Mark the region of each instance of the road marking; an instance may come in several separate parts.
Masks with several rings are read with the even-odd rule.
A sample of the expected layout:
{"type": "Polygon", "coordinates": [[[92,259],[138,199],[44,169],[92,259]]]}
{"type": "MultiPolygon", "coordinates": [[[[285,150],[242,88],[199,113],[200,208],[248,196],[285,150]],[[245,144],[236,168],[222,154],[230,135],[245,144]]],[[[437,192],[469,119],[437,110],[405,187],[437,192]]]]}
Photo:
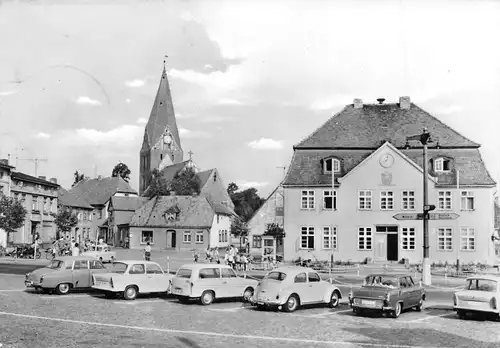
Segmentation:
{"type": "Polygon", "coordinates": [[[173,302],[173,301],[158,299],[148,300],[141,299],[133,301],[129,301],[123,300],[113,301],[114,304],[118,304],[137,305],[147,303],[158,303],[173,302]]]}
{"type": "Polygon", "coordinates": [[[38,297],[41,299],[62,299],[81,298],[85,298],[100,297],[104,297],[104,295],[100,294],[71,294],[69,295],[43,295],[38,297]]]}
{"type": "Polygon", "coordinates": [[[433,348],[426,346],[393,345],[387,344],[366,343],[358,342],[336,341],[325,341],[309,339],[278,337],[247,335],[242,335],[226,333],[210,332],[161,328],[146,327],[125,325],[107,323],[91,322],[79,320],[75,320],[60,318],[39,316],[8,312],[0,312],[0,315],[36,320],[42,320],[81,325],[97,326],[101,327],[116,328],[129,330],[146,331],[170,334],[180,334],[200,336],[205,336],[242,339],[253,340],[274,341],[315,344],[353,346],[389,348],[433,348]]]}
{"type": "Polygon", "coordinates": [[[436,318],[444,317],[450,315],[449,311],[448,313],[442,314],[441,315],[427,316],[417,319],[409,321],[406,322],[409,323],[421,322],[429,319],[436,318]]]}
{"type": "Polygon", "coordinates": [[[244,307],[234,307],[232,308],[208,308],[208,310],[212,311],[229,312],[235,312],[246,308],[244,307]]]}
{"type": "Polygon", "coordinates": [[[0,290],[0,292],[27,292],[26,289],[2,289],[4,290],[0,290]]]}

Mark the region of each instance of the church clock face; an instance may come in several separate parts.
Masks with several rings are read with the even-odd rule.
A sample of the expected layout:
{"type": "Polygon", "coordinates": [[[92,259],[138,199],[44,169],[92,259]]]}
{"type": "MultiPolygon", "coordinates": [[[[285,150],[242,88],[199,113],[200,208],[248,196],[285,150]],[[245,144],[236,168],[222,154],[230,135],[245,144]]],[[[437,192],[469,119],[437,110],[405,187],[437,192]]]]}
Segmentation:
{"type": "Polygon", "coordinates": [[[385,153],[380,156],[379,161],[380,165],[385,168],[388,168],[392,166],[394,162],[394,157],[393,155],[389,153],[385,153]]]}

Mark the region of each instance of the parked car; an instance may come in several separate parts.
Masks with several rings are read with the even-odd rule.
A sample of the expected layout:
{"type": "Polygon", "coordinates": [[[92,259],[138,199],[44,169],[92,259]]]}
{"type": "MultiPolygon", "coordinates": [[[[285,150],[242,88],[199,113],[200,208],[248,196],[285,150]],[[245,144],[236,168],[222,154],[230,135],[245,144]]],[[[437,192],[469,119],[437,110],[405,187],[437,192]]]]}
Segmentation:
{"type": "Polygon", "coordinates": [[[128,260],[124,261],[114,262],[110,267],[107,273],[94,275],[92,288],[100,292],[104,293],[107,298],[113,298],[120,294],[126,300],[134,300],[139,294],[150,293],[165,293],[169,292],[170,285],[173,275],[164,272],[160,265],[154,262],[141,260],[128,260]]]}
{"type": "Polygon", "coordinates": [[[499,305],[500,295],[500,277],[496,276],[482,275],[467,278],[465,286],[463,290],[454,293],[454,309],[460,319],[465,319],[468,313],[484,316],[490,316],[496,320],[500,320],[500,309],[499,305]]]}
{"type": "Polygon", "coordinates": [[[404,309],[413,308],[420,312],[426,297],[426,292],[424,288],[414,282],[413,278],[409,275],[379,274],[373,274],[366,277],[361,288],[353,290],[349,295],[349,300],[354,313],[360,315],[367,311],[379,311],[389,315],[394,318],[398,318],[404,309]]]}
{"type": "Polygon", "coordinates": [[[172,294],[176,296],[180,302],[185,303],[193,299],[198,299],[202,305],[210,305],[215,299],[228,298],[242,298],[246,300],[250,299],[253,294],[258,282],[257,280],[237,276],[235,272],[230,266],[217,264],[186,264],[180,267],[172,281],[172,294]]]}
{"type": "Polygon", "coordinates": [[[107,272],[103,264],[94,258],[86,256],[66,256],[64,257],[56,257],[45,267],[26,274],[25,279],[25,286],[32,287],[37,290],[41,290],[46,293],[51,293],[54,289],[57,294],[62,295],[69,293],[71,289],[80,289],[91,288],[92,274],[107,272]]]}
{"type": "Polygon", "coordinates": [[[261,309],[268,307],[276,307],[287,312],[294,312],[299,306],[311,304],[327,304],[332,308],[337,307],[342,296],[341,291],[334,285],[321,279],[320,275],[314,270],[310,268],[298,266],[287,266],[277,268],[269,272],[258,285],[253,297],[251,303],[261,309]]]}
{"type": "Polygon", "coordinates": [[[116,252],[111,251],[111,249],[107,246],[102,246],[98,245],[96,246],[91,246],[90,250],[85,252],[81,253],[81,255],[94,257],[102,262],[114,262],[116,259],[116,252]]]}

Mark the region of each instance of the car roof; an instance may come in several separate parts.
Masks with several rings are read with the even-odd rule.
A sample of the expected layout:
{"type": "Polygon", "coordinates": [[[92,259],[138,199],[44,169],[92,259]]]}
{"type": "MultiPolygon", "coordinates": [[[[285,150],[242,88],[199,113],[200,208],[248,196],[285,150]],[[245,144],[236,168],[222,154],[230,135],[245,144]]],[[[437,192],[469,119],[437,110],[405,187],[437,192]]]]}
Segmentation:
{"type": "Polygon", "coordinates": [[[366,276],[365,278],[368,277],[373,277],[377,276],[390,277],[398,278],[403,277],[412,277],[412,275],[411,274],[395,273],[394,274],[388,273],[374,273],[366,276]]]}
{"type": "Polygon", "coordinates": [[[128,265],[133,264],[153,264],[158,265],[158,263],[157,262],[142,260],[117,260],[113,263],[123,263],[128,265]]]}
{"type": "Polygon", "coordinates": [[[313,272],[317,273],[317,271],[313,269],[308,267],[296,266],[281,266],[270,271],[269,273],[272,272],[281,272],[289,274],[296,273],[309,272],[313,272]]]}
{"type": "Polygon", "coordinates": [[[197,270],[205,268],[211,268],[209,267],[216,268],[231,268],[231,266],[222,264],[206,263],[194,263],[190,264],[185,264],[178,268],[185,268],[190,269],[197,270]]]}
{"type": "Polygon", "coordinates": [[[467,280],[479,279],[488,280],[499,281],[500,283],[500,278],[499,276],[491,275],[474,275],[476,276],[471,276],[466,279],[467,280]]]}
{"type": "Polygon", "coordinates": [[[90,256],[59,256],[61,257],[57,257],[53,260],[65,261],[64,262],[76,260],[98,260],[94,257],[90,256]]]}

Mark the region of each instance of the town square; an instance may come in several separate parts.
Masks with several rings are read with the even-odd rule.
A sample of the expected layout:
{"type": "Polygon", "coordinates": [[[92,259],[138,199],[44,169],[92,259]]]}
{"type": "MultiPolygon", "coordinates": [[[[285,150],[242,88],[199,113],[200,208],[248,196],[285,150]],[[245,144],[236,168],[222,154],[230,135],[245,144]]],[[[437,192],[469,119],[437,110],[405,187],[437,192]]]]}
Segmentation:
{"type": "Polygon", "coordinates": [[[434,4],[414,1],[268,1],[184,1],[74,2],[66,4],[43,1],[0,3],[0,95],[0,347],[381,347],[498,347],[500,340],[500,176],[499,105],[500,49],[491,43],[499,29],[500,2],[439,1],[434,4]]]}

